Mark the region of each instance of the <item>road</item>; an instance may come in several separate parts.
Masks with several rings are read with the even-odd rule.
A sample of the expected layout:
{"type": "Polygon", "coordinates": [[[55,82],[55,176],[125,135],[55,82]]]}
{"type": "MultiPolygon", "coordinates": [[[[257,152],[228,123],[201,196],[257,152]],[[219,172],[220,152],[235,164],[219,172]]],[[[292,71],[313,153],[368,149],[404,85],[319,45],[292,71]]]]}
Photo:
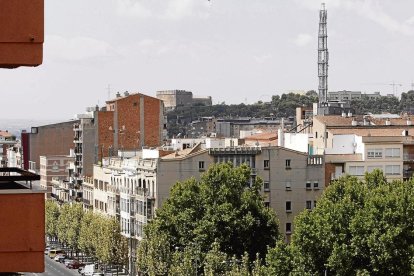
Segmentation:
{"type": "Polygon", "coordinates": [[[45,272],[43,273],[24,273],[24,275],[37,276],[72,276],[77,275],[75,276],[80,276],[80,275],[77,271],[77,269],[69,269],[64,266],[64,264],[55,261],[51,259],[47,256],[45,254],[45,272]]]}

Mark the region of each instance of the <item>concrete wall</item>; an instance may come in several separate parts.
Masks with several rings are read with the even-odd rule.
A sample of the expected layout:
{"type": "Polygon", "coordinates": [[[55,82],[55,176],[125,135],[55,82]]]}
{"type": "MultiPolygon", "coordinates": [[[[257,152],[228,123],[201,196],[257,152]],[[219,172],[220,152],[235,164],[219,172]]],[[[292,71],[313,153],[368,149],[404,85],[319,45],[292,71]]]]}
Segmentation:
{"type": "Polygon", "coordinates": [[[0,192],[0,263],[0,272],[44,272],[45,226],[45,202],[43,193],[23,193],[21,189],[17,193],[6,193],[0,192]]]}
{"type": "Polygon", "coordinates": [[[308,134],[298,133],[284,133],[284,147],[290,149],[298,151],[307,153],[308,151],[309,140],[309,136],[308,134]]]}

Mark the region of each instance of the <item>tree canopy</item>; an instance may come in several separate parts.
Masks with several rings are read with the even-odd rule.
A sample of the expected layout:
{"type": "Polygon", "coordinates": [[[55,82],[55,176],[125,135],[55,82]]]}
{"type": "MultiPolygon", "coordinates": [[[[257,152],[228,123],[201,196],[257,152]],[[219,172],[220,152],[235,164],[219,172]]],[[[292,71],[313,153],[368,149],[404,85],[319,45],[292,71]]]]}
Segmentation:
{"type": "Polygon", "coordinates": [[[269,251],[266,260],[267,269],[274,268],[278,273],[272,275],[287,275],[294,272],[304,275],[324,275],[325,270],[331,275],[413,275],[414,268],[414,180],[404,182],[400,181],[387,182],[381,171],[376,171],[368,173],[363,181],[354,177],[346,176],[336,181],[326,189],[316,208],[311,211],[304,211],[295,220],[295,230],[290,245],[279,244],[269,251]]]}
{"type": "MultiPolygon", "coordinates": [[[[215,244],[217,250],[229,256],[235,256],[240,259],[246,251],[250,259],[254,259],[258,253],[265,257],[267,246],[274,246],[279,237],[278,223],[273,210],[264,206],[263,199],[260,193],[263,182],[258,178],[250,186],[251,170],[245,165],[235,168],[230,164],[214,164],[204,173],[199,181],[193,178],[175,184],[171,191],[170,196],[157,212],[157,216],[145,228],[146,237],[141,241],[137,261],[142,271],[149,271],[153,268],[166,268],[162,271],[168,274],[171,264],[172,257],[175,251],[187,252],[191,249],[193,257],[197,259],[201,267],[208,252],[213,249],[211,245],[215,244]],[[159,263],[150,264],[155,261],[159,263]]],[[[162,273],[158,275],[167,275],[162,273]]]]}

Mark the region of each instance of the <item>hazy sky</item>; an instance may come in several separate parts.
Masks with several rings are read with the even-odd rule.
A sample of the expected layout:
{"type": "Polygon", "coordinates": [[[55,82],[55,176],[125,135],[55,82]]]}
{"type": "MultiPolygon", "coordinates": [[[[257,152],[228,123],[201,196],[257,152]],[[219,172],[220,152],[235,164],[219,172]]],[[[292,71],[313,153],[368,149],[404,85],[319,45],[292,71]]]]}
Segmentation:
{"type": "MultiPolygon", "coordinates": [[[[183,89],[191,91],[196,95],[212,95],[214,103],[221,102],[232,103],[264,101],[270,100],[270,95],[280,94],[289,90],[304,90],[317,89],[317,51],[318,11],[322,1],[305,0],[49,0],[45,0],[45,29],[44,62],[40,67],[9,70],[0,70],[0,91],[1,99],[0,118],[67,119],[72,118],[74,114],[83,112],[87,106],[102,105],[108,98],[108,84],[111,98],[119,91],[139,92],[155,96],[156,90],[183,89]]],[[[356,90],[366,92],[380,91],[385,94],[393,92],[391,82],[401,83],[397,93],[410,89],[414,78],[414,0],[332,0],[325,1],[328,12],[328,46],[330,55],[329,80],[329,90],[356,90]]]]}

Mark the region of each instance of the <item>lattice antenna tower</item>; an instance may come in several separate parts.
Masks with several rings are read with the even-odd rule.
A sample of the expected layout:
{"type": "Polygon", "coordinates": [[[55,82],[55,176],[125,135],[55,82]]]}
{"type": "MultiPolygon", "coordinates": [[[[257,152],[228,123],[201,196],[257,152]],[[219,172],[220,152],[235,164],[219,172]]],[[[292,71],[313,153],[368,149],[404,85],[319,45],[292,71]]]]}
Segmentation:
{"type": "Polygon", "coordinates": [[[319,107],[323,106],[323,104],[327,102],[328,82],[328,65],[329,55],[327,45],[327,11],[325,8],[325,3],[322,3],[321,9],[319,13],[319,21],[318,44],[318,73],[319,83],[318,87],[319,97],[319,107]]]}

